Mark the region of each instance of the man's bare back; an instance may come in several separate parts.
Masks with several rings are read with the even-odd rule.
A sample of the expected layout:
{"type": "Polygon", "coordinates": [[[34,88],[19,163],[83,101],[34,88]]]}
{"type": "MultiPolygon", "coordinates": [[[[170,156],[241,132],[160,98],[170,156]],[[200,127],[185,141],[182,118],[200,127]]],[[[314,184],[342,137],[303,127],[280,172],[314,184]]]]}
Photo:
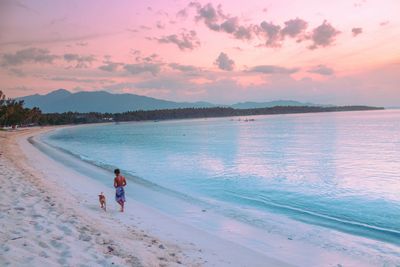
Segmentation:
{"type": "Polygon", "coordinates": [[[114,180],[114,185],[115,189],[117,187],[124,186],[126,185],[126,181],[124,176],[119,175],[115,177],[114,180]]]}

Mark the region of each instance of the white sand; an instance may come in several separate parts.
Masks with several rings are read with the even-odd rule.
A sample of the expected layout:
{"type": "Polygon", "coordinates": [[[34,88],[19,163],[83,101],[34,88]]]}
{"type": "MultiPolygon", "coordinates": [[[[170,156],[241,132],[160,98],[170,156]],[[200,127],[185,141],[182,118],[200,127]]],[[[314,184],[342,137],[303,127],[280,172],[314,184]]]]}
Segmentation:
{"type": "Polygon", "coordinates": [[[47,157],[27,142],[27,137],[50,130],[46,129],[37,129],[21,130],[14,132],[0,132],[0,247],[0,266],[84,266],[290,266],[287,264],[228,241],[219,238],[178,222],[147,206],[129,199],[127,204],[129,208],[126,213],[120,213],[113,198],[113,190],[94,180],[78,173],[47,157]],[[107,196],[108,211],[104,212],[99,208],[97,193],[104,191],[107,196]]]}

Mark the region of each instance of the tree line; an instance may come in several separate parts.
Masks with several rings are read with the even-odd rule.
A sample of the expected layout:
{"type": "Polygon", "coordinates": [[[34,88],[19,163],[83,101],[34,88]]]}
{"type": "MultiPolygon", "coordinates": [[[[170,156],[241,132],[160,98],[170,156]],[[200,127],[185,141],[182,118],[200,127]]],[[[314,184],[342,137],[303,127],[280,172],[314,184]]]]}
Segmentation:
{"type": "Polygon", "coordinates": [[[376,110],[383,109],[379,107],[359,106],[345,106],[331,107],[309,106],[274,106],[276,107],[265,108],[243,109],[235,109],[227,107],[197,108],[184,108],[174,109],[152,110],[145,111],[141,110],[137,111],[132,111],[121,113],[98,113],[94,112],[88,113],[76,113],[72,112],[62,113],[55,113],[43,114],[40,123],[44,125],[48,124],[52,125],[92,123],[103,122],[153,121],[179,119],[188,119],[203,118],[222,117],[245,116],[282,114],[305,113],[327,112],[348,111],[376,110]]]}
{"type": "Polygon", "coordinates": [[[186,108],[155,110],[143,111],[143,110],[120,113],[100,113],[96,112],[84,113],[72,112],[43,114],[37,107],[31,109],[23,107],[23,101],[17,101],[10,99],[6,99],[5,95],[0,91],[0,125],[4,126],[23,125],[53,125],[76,124],[94,123],[103,122],[118,122],[151,120],[156,121],[161,120],[182,119],[201,118],[222,117],[241,116],[264,115],[281,114],[304,113],[326,112],[345,111],[370,110],[384,109],[379,107],[359,106],[336,106],[332,107],[310,106],[278,106],[266,108],[242,109],[235,109],[227,107],[197,108],[186,108]]]}
{"type": "Polygon", "coordinates": [[[0,89],[0,126],[6,127],[9,126],[13,126],[20,125],[24,126],[37,124],[42,116],[42,112],[39,108],[35,107],[31,109],[23,107],[23,101],[17,101],[13,99],[7,98],[4,93],[0,89]]]}

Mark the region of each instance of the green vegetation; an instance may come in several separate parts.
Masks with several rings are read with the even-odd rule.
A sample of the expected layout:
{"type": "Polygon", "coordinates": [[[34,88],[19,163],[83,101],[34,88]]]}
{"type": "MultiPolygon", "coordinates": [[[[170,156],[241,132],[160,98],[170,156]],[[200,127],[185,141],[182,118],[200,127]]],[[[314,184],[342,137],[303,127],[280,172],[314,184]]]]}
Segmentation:
{"type": "Polygon", "coordinates": [[[1,90],[0,93],[0,126],[6,127],[9,126],[13,126],[20,125],[24,126],[38,123],[39,120],[42,114],[39,108],[33,108],[31,109],[23,107],[23,101],[16,101],[12,99],[7,99],[1,90]]]}
{"type": "Polygon", "coordinates": [[[115,121],[113,122],[134,121],[182,119],[197,118],[226,117],[237,116],[267,115],[278,114],[307,113],[324,112],[347,111],[376,110],[383,109],[379,107],[357,106],[328,107],[310,106],[278,106],[267,108],[241,109],[236,109],[224,107],[200,108],[188,108],[140,111],[133,111],[121,113],[100,113],[96,112],[86,113],[69,112],[63,113],[53,113],[43,114],[39,108],[28,109],[23,107],[23,101],[17,101],[10,99],[6,99],[5,95],[0,90],[0,126],[12,126],[19,125],[23,126],[34,125],[57,125],[94,123],[115,121]]]}

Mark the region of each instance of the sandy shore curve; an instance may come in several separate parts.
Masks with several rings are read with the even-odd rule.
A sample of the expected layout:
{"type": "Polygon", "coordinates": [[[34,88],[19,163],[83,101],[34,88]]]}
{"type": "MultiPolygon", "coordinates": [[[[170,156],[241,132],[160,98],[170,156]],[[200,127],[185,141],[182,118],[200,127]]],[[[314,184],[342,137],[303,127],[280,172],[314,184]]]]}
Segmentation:
{"type": "Polygon", "coordinates": [[[92,179],[76,172],[49,158],[31,145],[27,139],[55,129],[54,127],[23,129],[10,132],[0,131],[0,242],[0,266],[7,266],[190,266],[291,266],[283,262],[260,254],[239,245],[218,238],[188,226],[184,226],[151,208],[131,200],[127,203],[135,211],[129,214],[120,214],[112,197],[106,199],[110,211],[104,212],[99,208],[97,193],[104,191],[111,197],[113,193],[112,185],[108,188],[92,179]],[[161,231],[156,227],[161,224],[171,225],[161,231]]]}

